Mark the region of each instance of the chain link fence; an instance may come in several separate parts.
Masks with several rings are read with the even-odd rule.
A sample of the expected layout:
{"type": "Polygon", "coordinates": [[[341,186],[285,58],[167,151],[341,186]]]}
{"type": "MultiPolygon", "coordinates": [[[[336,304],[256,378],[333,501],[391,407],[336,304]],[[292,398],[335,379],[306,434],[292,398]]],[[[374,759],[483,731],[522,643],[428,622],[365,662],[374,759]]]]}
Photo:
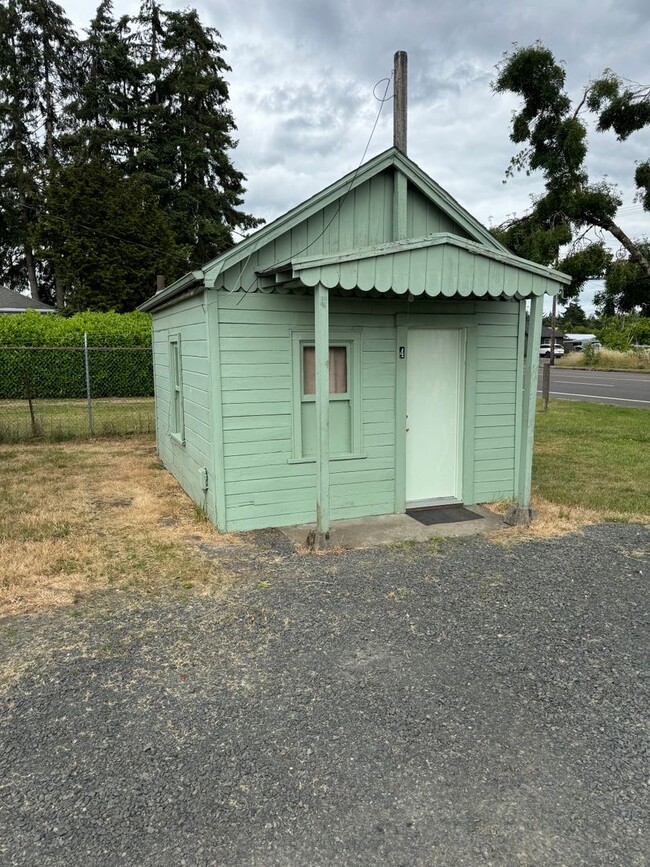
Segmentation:
{"type": "Polygon", "coordinates": [[[0,442],[19,442],[35,438],[62,440],[80,437],[154,432],[153,372],[152,351],[150,347],[110,347],[88,346],[86,341],[84,346],[60,347],[0,347],[0,442]]]}

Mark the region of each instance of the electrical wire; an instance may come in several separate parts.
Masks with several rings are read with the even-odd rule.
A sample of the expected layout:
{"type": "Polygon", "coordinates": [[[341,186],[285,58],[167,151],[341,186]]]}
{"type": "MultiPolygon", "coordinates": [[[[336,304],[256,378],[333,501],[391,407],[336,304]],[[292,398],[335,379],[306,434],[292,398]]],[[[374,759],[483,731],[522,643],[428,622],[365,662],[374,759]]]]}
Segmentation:
{"type": "MultiPolygon", "coordinates": [[[[389,87],[393,77],[392,71],[389,77],[380,79],[373,87],[373,96],[380,104],[377,114],[361,158],[343,196],[339,198],[338,206],[331,218],[319,234],[300,250],[294,253],[287,259],[275,264],[282,265],[305,252],[323,236],[338,216],[345,201],[352,188],[365,159],[381,116],[384,104],[394,97],[387,97],[389,87]],[[376,88],[386,80],[386,86],[383,97],[377,97],[376,88]]],[[[256,274],[251,283],[244,291],[242,296],[237,303],[238,307],[246,295],[250,292],[257,281],[256,274]]],[[[240,272],[243,275],[245,269],[257,248],[254,246],[246,261],[245,265],[240,272]]]]}
{"type": "MultiPolygon", "coordinates": [[[[394,98],[387,95],[393,75],[392,71],[390,76],[379,80],[373,87],[373,96],[380,104],[379,108],[361,158],[344,194],[339,200],[336,211],[320,233],[303,248],[296,253],[293,253],[291,258],[298,256],[305,252],[325,234],[339,214],[352,188],[365,159],[381,116],[384,104],[394,98]],[[383,82],[387,82],[383,97],[377,96],[377,89],[383,82]]],[[[90,233],[129,245],[135,246],[161,254],[169,252],[160,247],[157,247],[110,233],[98,228],[79,223],[73,223],[65,218],[48,213],[47,218],[63,223],[68,229],[76,230],[83,229],[90,233]]],[[[258,246],[254,245],[241,270],[242,277],[253,254],[257,252],[258,246]]],[[[252,282],[244,291],[242,297],[238,302],[238,306],[245,296],[251,291],[257,280],[257,275],[252,282]]],[[[246,240],[250,237],[233,228],[228,229],[246,240]]],[[[25,206],[36,213],[39,209],[31,205],[25,206]]]]}
{"type": "MultiPolygon", "coordinates": [[[[55,220],[65,225],[68,229],[75,230],[80,228],[97,235],[121,242],[125,244],[129,244],[153,251],[160,254],[165,254],[169,252],[161,247],[157,247],[116,235],[88,225],[80,223],[74,223],[67,219],[50,213],[45,213],[42,215],[48,219],[55,220]]],[[[24,207],[36,213],[40,213],[40,209],[35,206],[25,203],[24,207]]]]}

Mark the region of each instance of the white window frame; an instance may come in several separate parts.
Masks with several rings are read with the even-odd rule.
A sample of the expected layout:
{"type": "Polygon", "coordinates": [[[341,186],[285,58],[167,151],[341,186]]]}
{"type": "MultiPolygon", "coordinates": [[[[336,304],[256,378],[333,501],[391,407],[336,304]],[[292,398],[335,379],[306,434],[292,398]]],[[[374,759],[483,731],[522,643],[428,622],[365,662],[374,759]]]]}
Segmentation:
{"type": "MultiPolygon", "coordinates": [[[[331,453],[331,460],[346,460],[366,457],[363,453],[362,434],[363,427],[362,420],[363,401],[362,386],[362,371],[363,351],[361,330],[346,330],[330,329],[329,347],[343,346],[347,347],[347,393],[329,393],[330,402],[341,400],[349,401],[351,413],[351,449],[347,452],[331,453]]],[[[292,457],[289,463],[316,463],[316,456],[304,456],[302,434],[302,403],[315,403],[316,395],[304,395],[303,390],[304,377],[303,370],[303,347],[315,345],[314,331],[293,331],[292,336],[292,457]]]]}
{"type": "Polygon", "coordinates": [[[184,406],[183,391],[181,334],[174,334],[169,336],[170,408],[170,436],[181,444],[185,444],[184,406]]]}

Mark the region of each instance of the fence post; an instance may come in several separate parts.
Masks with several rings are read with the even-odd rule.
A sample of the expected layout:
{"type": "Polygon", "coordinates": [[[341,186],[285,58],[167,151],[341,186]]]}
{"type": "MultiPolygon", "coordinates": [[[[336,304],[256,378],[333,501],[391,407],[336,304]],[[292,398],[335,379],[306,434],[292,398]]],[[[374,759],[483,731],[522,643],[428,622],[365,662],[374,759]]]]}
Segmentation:
{"type": "Polygon", "coordinates": [[[87,405],[88,433],[91,437],[93,434],[93,427],[92,406],[90,380],[88,343],[87,333],[84,333],[84,348],[85,370],[87,405]]]}
{"type": "Polygon", "coordinates": [[[549,398],[550,392],[550,374],[551,370],[550,363],[543,363],[542,367],[543,377],[542,387],[543,409],[544,413],[548,411],[549,398]]]}

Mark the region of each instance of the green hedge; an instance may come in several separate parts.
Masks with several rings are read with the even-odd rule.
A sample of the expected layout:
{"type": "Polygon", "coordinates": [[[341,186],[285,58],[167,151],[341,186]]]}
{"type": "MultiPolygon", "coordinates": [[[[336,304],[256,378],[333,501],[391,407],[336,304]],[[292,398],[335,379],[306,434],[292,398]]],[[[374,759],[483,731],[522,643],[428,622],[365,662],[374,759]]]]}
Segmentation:
{"type": "Polygon", "coordinates": [[[0,315],[0,346],[83,346],[85,333],[87,333],[89,346],[116,347],[151,346],[151,317],[147,313],[136,312],[123,314],[91,312],[79,313],[69,317],[53,314],[40,314],[30,310],[24,313],[0,315]]]}
{"type": "MultiPolygon", "coordinates": [[[[86,398],[85,360],[83,348],[16,348],[0,347],[0,399],[20,400],[29,396],[36,398],[86,398]]],[[[152,353],[149,347],[119,349],[89,349],[90,390],[92,398],[153,396],[153,374],[152,353]]]]}
{"type": "Polygon", "coordinates": [[[151,347],[151,322],[148,314],[83,313],[67,318],[60,316],[30,312],[0,316],[0,399],[47,398],[84,398],[86,394],[85,364],[83,348],[84,333],[88,333],[91,397],[132,397],[153,395],[153,369],[151,347]]]}

